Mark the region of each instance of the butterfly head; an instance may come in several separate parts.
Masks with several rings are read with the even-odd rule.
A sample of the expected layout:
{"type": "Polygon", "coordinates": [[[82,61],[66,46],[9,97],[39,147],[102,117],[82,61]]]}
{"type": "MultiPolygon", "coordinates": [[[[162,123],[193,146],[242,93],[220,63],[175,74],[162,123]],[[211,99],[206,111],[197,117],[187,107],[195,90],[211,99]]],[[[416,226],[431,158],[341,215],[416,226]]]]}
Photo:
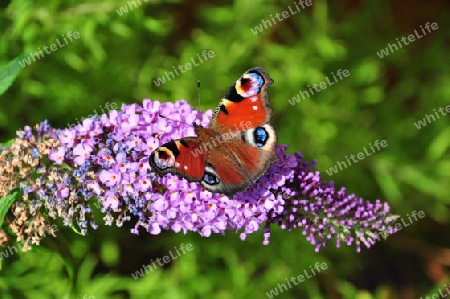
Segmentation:
{"type": "Polygon", "coordinates": [[[198,137],[201,133],[201,132],[205,130],[205,127],[204,127],[200,125],[195,122],[192,123],[194,124],[192,124],[194,128],[196,134],[198,137]]]}

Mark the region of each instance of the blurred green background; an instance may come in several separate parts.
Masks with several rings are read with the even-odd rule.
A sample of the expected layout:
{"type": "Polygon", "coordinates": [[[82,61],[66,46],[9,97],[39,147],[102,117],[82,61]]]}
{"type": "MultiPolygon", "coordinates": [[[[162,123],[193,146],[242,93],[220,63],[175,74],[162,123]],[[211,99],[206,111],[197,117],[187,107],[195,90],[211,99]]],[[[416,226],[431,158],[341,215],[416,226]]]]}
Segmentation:
{"type": "Polygon", "coordinates": [[[80,33],[79,38],[26,66],[8,91],[0,97],[0,143],[14,137],[16,130],[46,119],[55,127],[64,127],[98,111],[108,102],[118,104],[140,102],[145,98],[162,101],[185,99],[200,110],[213,109],[232,83],[247,69],[254,66],[263,66],[275,81],[269,90],[274,112],[272,122],[278,132],[280,144],[288,144],[288,152],[302,151],[307,160],[317,159],[323,177],[369,200],[380,199],[389,203],[393,211],[409,222],[407,215],[422,210],[426,216],[368,250],[357,253],[354,247],[335,248],[334,242],[317,254],[299,230],[290,232],[274,229],[269,247],[262,245],[262,233],[251,235],[244,243],[235,232],[203,239],[192,233],[185,235],[166,232],[158,236],[129,234],[130,226],[119,228],[102,227],[83,238],[61,227],[54,242],[68,248],[78,275],[69,275],[57,254],[37,248],[27,253],[14,254],[3,260],[0,275],[0,298],[269,298],[265,293],[307,270],[317,262],[326,262],[329,269],[279,294],[278,298],[416,298],[439,293],[449,281],[448,270],[450,264],[449,208],[450,198],[450,115],[443,116],[418,130],[414,123],[450,103],[450,18],[448,1],[399,1],[351,0],[335,1],[313,0],[311,5],[254,35],[255,27],[290,8],[295,12],[300,3],[292,1],[139,1],[92,1],[56,0],[36,1],[15,0],[0,2],[0,65],[4,65],[23,53],[37,52],[63,38],[70,31],[80,33]],[[130,275],[153,259],[162,257],[181,244],[192,244],[193,250],[137,280],[130,275]],[[331,176],[325,172],[351,154],[355,155],[377,139],[389,143],[386,148],[331,176]],[[347,69],[351,75],[293,106],[287,101],[314,84],[318,84],[339,69],[347,69]],[[205,50],[214,51],[215,57],[159,86],[153,82],[175,66],[189,62],[205,50]],[[436,22],[439,28],[382,58],[376,53],[404,37],[419,32],[426,22],[436,22]],[[197,80],[201,81],[201,104],[197,104],[197,80]]]}

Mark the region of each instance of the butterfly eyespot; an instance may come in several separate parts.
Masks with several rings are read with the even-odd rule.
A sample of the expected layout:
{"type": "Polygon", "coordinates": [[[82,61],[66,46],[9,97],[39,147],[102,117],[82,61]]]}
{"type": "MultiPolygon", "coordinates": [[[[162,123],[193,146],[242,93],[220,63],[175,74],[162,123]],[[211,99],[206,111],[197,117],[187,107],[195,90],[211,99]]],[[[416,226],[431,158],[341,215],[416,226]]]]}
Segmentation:
{"type": "Polygon", "coordinates": [[[215,185],[220,183],[220,181],[217,176],[214,175],[210,173],[205,173],[203,177],[203,181],[204,181],[209,185],[215,185]]]}
{"type": "Polygon", "coordinates": [[[175,163],[175,157],[171,151],[165,148],[161,148],[153,153],[150,158],[152,162],[151,164],[157,168],[161,170],[168,169],[166,168],[171,168],[175,163]]]}
{"type": "Polygon", "coordinates": [[[208,185],[216,185],[220,183],[220,179],[218,178],[217,174],[212,166],[210,164],[205,167],[205,171],[203,177],[203,181],[208,185]]]}
{"type": "Polygon", "coordinates": [[[254,130],[254,138],[255,144],[259,147],[260,147],[264,146],[269,137],[269,136],[266,130],[262,127],[259,127],[254,130]]]}
{"type": "Polygon", "coordinates": [[[162,150],[158,152],[158,158],[161,159],[165,160],[169,158],[170,157],[169,154],[168,155],[166,151],[162,151],[162,150]]]}
{"type": "Polygon", "coordinates": [[[259,73],[255,72],[250,72],[246,74],[241,78],[241,79],[237,81],[236,86],[236,90],[239,95],[244,98],[250,97],[261,92],[261,87],[265,84],[264,79],[259,73]]]}
{"type": "Polygon", "coordinates": [[[242,78],[240,81],[240,87],[244,92],[248,90],[249,86],[247,85],[251,84],[251,80],[248,78],[242,78]]]}
{"type": "Polygon", "coordinates": [[[247,143],[253,146],[258,147],[265,147],[268,142],[270,143],[273,141],[269,141],[276,138],[276,136],[274,132],[272,127],[268,124],[266,124],[266,125],[252,129],[250,129],[246,131],[241,134],[241,138],[247,143]]]}

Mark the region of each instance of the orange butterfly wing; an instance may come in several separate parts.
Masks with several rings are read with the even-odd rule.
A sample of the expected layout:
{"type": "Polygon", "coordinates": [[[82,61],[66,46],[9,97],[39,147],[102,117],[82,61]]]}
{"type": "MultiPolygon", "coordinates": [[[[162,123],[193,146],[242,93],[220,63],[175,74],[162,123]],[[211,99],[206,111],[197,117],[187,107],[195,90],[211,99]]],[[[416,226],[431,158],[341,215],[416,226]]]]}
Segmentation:
{"type": "Polygon", "coordinates": [[[159,174],[173,173],[185,178],[189,181],[200,181],[203,177],[205,166],[205,155],[201,146],[201,143],[199,139],[195,137],[189,137],[176,140],[173,140],[159,147],[151,154],[149,159],[151,167],[159,174]]]}

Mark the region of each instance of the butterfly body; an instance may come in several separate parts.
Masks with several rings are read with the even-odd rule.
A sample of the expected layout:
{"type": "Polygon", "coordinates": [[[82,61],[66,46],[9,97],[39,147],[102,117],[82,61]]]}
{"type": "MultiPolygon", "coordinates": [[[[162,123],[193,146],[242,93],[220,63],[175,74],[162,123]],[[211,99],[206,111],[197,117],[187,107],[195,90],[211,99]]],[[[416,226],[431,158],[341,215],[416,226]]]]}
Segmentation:
{"type": "Polygon", "coordinates": [[[193,123],[197,137],[188,137],[170,141],[157,149],[150,155],[150,164],[157,174],[174,173],[190,181],[198,181],[208,190],[225,194],[231,196],[237,192],[245,190],[248,186],[256,181],[266,171],[270,164],[276,160],[275,149],[277,138],[275,130],[269,123],[272,111],[268,97],[267,87],[274,82],[262,68],[252,68],[244,73],[228,91],[215,110],[208,129],[193,123]]]}

